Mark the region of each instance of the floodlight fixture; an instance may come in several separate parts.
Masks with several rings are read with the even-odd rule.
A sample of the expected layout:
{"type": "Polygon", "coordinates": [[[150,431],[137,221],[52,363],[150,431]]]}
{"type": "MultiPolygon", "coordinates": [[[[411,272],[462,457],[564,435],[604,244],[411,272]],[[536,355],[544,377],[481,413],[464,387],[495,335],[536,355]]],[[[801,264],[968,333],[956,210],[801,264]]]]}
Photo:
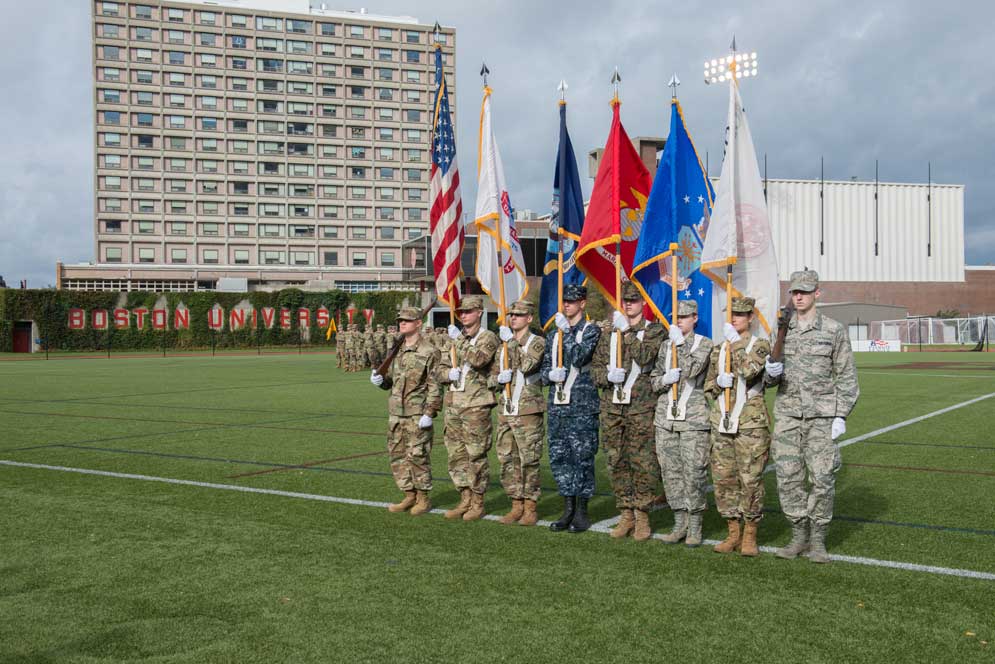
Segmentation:
{"type": "Polygon", "coordinates": [[[756,52],[744,53],[737,53],[733,51],[730,55],[703,61],[703,77],[706,84],[722,83],[730,80],[756,77],[758,73],[758,58],[756,52]]]}

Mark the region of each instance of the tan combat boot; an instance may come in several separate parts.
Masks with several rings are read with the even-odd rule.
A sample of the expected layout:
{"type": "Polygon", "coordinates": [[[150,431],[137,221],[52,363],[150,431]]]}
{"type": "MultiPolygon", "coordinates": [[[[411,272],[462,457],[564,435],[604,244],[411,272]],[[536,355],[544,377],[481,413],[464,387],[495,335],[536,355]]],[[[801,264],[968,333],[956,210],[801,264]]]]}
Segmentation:
{"type": "Polygon", "coordinates": [[[418,490],[415,504],[411,509],[409,513],[413,516],[417,516],[429,512],[432,508],[432,507],[429,497],[429,492],[418,490]]]}
{"type": "Polygon", "coordinates": [[[758,525],[758,521],[746,521],[744,525],[744,530],[742,540],[740,546],[740,555],[748,557],[754,557],[759,555],[759,552],[756,540],[758,525]]]}
{"type": "Polygon", "coordinates": [[[416,492],[413,490],[403,492],[405,496],[403,500],[397,503],[388,505],[388,512],[395,513],[403,512],[411,508],[416,503],[416,492]]]}
{"type": "Polygon", "coordinates": [[[688,519],[687,536],[686,534],[685,545],[691,548],[695,548],[701,545],[702,541],[702,530],[703,512],[698,512],[689,515],[688,519]]]}
{"type": "Polygon", "coordinates": [[[714,547],[714,551],[718,553],[732,553],[740,543],[741,535],[740,523],[738,519],[727,519],[728,534],[726,539],[714,547]]]}
{"type": "Polygon", "coordinates": [[[675,523],[671,532],[663,536],[662,541],[668,544],[674,544],[679,542],[687,536],[688,532],[688,512],[684,510],[674,510],[675,523]]]}
{"type": "Polygon", "coordinates": [[[518,524],[524,526],[532,526],[536,524],[538,520],[536,509],[536,501],[526,499],[524,502],[524,511],[522,517],[519,519],[518,524]]]}
{"type": "Polygon", "coordinates": [[[480,519],[485,515],[484,504],[484,495],[471,492],[471,502],[469,510],[464,513],[462,517],[464,521],[471,521],[480,519]]]}
{"type": "Polygon", "coordinates": [[[455,507],[445,512],[444,517],[447,519],[456,519],[461,517],[470,509],[471,495],[470,489],[466,488],[460,490],[461,496],[459,504],[455,507]]]}
{"type": "Polygon", "coordinates": [[[635,521],[635,525],[633,533],[633,539],[637,541],[643,541],[647,540],[651,537],[652,533],[650,525],[648,512],[643,510],[633,510],[635,521]]]}
{"type": "Polygon", "coordinates": [[[523,515],[524,511],[524,500],[518,499],[513,499],[511,511],[500,519],[499,522],[503,524],[508,525],[518,522],[523,515]]]}
{"type": "Polygon", "coordinates": [[[634,517],[632,509],[622,509],[619,521],[615,527],[611,530],[610,534],[612,538],[623,538],[629,535],[632,531],[634,527],[634,517]]]}

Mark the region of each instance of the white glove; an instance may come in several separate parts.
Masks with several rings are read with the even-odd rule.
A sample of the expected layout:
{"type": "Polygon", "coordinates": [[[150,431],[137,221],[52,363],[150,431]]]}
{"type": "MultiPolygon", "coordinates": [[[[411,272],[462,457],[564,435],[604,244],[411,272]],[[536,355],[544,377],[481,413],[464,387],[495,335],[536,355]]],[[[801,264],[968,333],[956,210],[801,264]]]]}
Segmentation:
{"type": "Polygon", "coordinates": [[[669,340],[676,345],[679,346],[683,344],[685,340],[684,334],[676,324],[671,324],[669,328],[669,340]]]}
{"type": "Polygon", "coordinates": [[[776,378],[782,375],[784,371],[784,366],[782,362],[772,362],[769,356],[768,356],[765,362],[765,370],[768,375],[773,378],[776,378]]]}
{"type": "Polygon", "coordinates": [[[625,369],[614,367],[608,367],[607,377],[608,381],[614,384],[620,384],[625,381],[626,373],[625,369]]]}
{"type": "Polygon", "coordinates": [[[840,417],[834,417],[832,424],[832,439],[834,441],[845,433],[846,431],[845,419],[840,417]]]}
{"type": "Polygon", "coordinates": [[[384,379],[383,375],[378,374],[375,370],[371,372],[370,381],[373,385],[378,387],[382,385],[384,379]]]}
{"type": "Polygon", "coordinates": [[[549,374],[549,380],[554,383],[562,383],[566,380],[567,374],[567,369],[564,367],[559,367],[550,369],[549,374]]]}
{"type": "Polygon", "coordinates": [[[717,385],[723,389],[732,387],[734,375],[731,373],[722,372],[717,375],[716,380],[717,385]]]}
{"type": "Polygon", "coordinates": [[[614,311],[612,319],[612,327],[622,332],[628,330],[630,326],[628,321],[625,315],[618,311],[614,311]]]}
{"type": "Polygon", "coordinates": [[[461,334],[460,330],[456,325],[450,324],[447,329],[448,336],[453,340],[456,340],[461,334]]]}
{"type": "Polygon", "coordinates": [[[733,324],[726,322],[723,327],[723,335],[726,341],[730,343],[734,343],[740,339],[740,335],[735,329],[732,325],[733,324]]]}
{"type": "Polygon", "coordinates": [[[452,383],[458,383],[460,379],[461,373],[461,368],[450,368],[448,375],[449,381],[452,383]]]}
{"type": "Polygon", "coordinates": [[[570,326],[567,317],[563,313],[559,312],[554,316],[554,322],[557,328],[565,332],[569,330],[570,326]]]}
{"type": "Polygon", "coordinates": [[[428,429],[432,427],[433,421],[431,417],[426,414],[422,414],[418,422],[419,428],[424,429],[428,429]]]}
{"type": "Polygon", "coordinates": [[[513,331],[508,327],[503,325],[499,327],[499,336],[502,342],[507,342],[511,341],[514,336],[513,331]]]}
{"type": "Polygon", "coordinates": [[[502,385],[510,383],[512,379],[513,372],[509,369],[505,369],[500,371],[497,376],[497,382],[502,385]]]}
{"type": "Polygon", "coordinates": [[[662,378],[663,383],[668,386],[672,385],[680,380],[681,368],[671,368],[665,372],[662,378]]]}

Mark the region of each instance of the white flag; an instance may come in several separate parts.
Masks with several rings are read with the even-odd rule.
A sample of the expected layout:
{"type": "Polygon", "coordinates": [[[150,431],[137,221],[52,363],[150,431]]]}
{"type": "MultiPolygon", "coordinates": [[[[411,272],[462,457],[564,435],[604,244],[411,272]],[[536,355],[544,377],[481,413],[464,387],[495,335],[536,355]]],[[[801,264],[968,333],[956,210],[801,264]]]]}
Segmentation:
{"type": "Polygon", "coordinates": [[[514,301],[524,298],[528,290],[521,247],[514,224],[513,210],[507,190],[501,158],[492,130],[490,100],[491,88],[485,87],[482,105],[479,147],[477,201],[474,221],[477,231],[476,275],[480,285],[497,307],[499,320],[503,322],[506,312],[514,301]]]}
{"type": "Polygon", "coordinates": [[[713,294],[713,336],[721,338],[721,328],[724,322],[726,269],[720,269],[733,264],[732,295],[754,297],[756,319],[759,325],[755,331],[763,336],[770,335],[775,326],[780,294],[777,264],[762,181],[751,135],[742,106],[737,83],[733,78],[730,88],[726,150],[713,208],[706,232],[701,258],[701,268],[716,284],[713,294]]]}

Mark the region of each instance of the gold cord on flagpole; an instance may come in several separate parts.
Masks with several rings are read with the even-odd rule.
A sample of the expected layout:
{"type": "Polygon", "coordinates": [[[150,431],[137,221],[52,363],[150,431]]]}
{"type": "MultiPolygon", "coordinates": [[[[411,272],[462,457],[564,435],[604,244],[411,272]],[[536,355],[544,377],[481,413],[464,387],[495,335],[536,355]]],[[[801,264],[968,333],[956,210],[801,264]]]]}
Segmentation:
{"type": "MultiPolygon", "coordinates": [[[[726,323],[731,323],[731,315],[733,268],[733,261],[727,265],[726,284],[726,306],[725,319],[726,323]]],[[[731,419],[731,386],[724,389],[725,412],[724,427],[727,431],[730,427],[731,419]]],[[[731,366],[732,344],[726,340],[725,373],[731,373],[731,366]]]]}
{"type": "MultiPolygon", "coordinates": [[[[671,270],[672,310],[671,325],[677,326],[678,307],[677,303],[678,291],[678,258],[677,254],[678,244],[670,243],[671,259],[671,270]]],[[[678,411],[678,381],[674,381],[671,388],[672,404],[672,415],[676,418],[678,411]]],[[[678,349],[676,343],[672,343],[672,359],[671,368],[678,368],[678,349]]]]}

